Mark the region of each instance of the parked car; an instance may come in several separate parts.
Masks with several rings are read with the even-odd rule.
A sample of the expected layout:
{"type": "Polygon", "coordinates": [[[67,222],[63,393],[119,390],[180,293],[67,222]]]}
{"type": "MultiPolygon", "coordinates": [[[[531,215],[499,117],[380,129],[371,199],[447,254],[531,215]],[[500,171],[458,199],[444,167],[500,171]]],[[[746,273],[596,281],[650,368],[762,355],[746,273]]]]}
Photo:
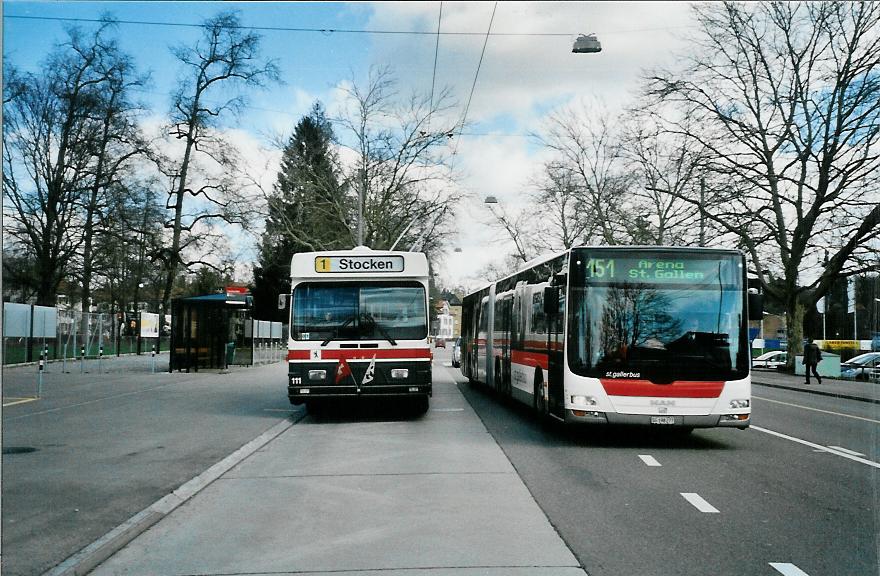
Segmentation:
{"type": "Polygon", "coordinates": [[[841,363],[841,377],[862,380],[878,379],[880,376],[880,352],[870,352],[852,358],[845,362],[841,363]]]}
{"type": "Polygon", "coordinates": [[[460,337],[455,340],[453,345],[452,352],[452,367],[460,367],[461,363],[461,339],[460,337]]]}
{"type": "Polygon", "coordinates": [[[753,368],[770,368],[774,369],[785,365],[787,361],[787,352],[778,350],[776,351],[771,351],[760,355],[753,359],[753,368]]]}

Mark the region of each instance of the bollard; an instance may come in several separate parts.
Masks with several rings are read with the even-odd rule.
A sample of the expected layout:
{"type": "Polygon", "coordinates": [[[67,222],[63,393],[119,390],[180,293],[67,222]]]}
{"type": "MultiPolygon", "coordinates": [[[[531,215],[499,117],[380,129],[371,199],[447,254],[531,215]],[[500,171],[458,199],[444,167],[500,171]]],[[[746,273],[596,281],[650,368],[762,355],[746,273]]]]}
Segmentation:
{"type": "Polygon", "coordinates": [[[39,363],[39,370],[38,383],[37,398],[41,398],[41,394],[43,381],[44,361],[43,355],[41,352],[39,363]]]}
{"type": "Polygon", "coordinates": [[[103,373],[102,366],[103,350],[103,346],[100,346],[99,348],[98,365],[99,373],[103,373]]]}
{"type": "Polygon", "coordinates": [[[80,360],[81,374],[85,373],[84,372],[84,363],[85,351],[85,347],[83,346],[80,351],[80,360]]]}
{"type": "Polygon", "coordinates": [[[45,361],[45,366],[44,371],[48,371],[48,365],[49,351],[48,344],[44,344],[43,357],[45,361]]]}
{"type": "Polygon", "coordinates": [[[155,358],[156,348],[154,344],[151,348],[151,372],[155,374],[155,358]]]}

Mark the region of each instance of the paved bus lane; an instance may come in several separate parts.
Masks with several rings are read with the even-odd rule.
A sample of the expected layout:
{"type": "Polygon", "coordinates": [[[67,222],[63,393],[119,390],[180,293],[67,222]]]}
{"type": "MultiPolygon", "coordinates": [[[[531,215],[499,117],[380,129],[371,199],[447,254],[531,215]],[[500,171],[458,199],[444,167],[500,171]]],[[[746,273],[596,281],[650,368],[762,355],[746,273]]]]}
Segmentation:
{"type": "MultiPolygon", "coordinates": [[[[754,429],[743,431],[725,429],[699,430],[688,436],[662,435],[653,430],[588,428],[563,431],[541,426],[527,408],[498,401],[483,388],[472,389],[460,377],[460,388],[505,452],[546,514],[591,576],[627,574],[768,575],[782,573],[818,575],[877,575],[878,567],[874,536],[877,532],[875,488],[877,468],[754,429]]],[[[774,403],[755,403],[754,426],[785,427],[789,420],[774,403]]],[[[846,431],[813,418],[814,432],[820,437],[825,426],[835,431],[829,437],[841,442],[865,432],[859,425],[846,431]]]]}
{"type": "Polygon", "coordinates": [[[555,531],[499,447],[462,396],[447,371],[434,365],[434,394],[429,412],[422,417],[386,411],[338,410],[310,416],[291,427],[193,497],[97,568],[94,574],[255,574],[260,573],[353,574],[381,572],[393,576],[416,574],[467,576],[476,574],[562,576],[584,574],[577,560],[555,531]]]}

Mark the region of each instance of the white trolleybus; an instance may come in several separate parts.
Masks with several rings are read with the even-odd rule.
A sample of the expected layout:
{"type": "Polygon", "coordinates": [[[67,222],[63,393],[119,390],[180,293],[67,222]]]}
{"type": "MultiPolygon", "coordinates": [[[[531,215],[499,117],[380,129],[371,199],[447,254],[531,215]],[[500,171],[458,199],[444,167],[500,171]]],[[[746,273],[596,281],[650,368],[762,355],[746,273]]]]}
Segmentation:
{"type": "Polygon", "coordinates": [[[320,402],[346,397],[387,396],[411,397],[419,412],[426,412],[432,391],[431,353],[428,341],[428,266],[424,253],[373,251],[364,246],[352,250],[302,253],[293,255],[291,269],[290,335],[288,342],[288,396],[292,404],[306,403],[310,409],[320,402]]]}
{"type": "Polygon", "coordinates": [[[524,269],[466,296],[463,301],[461,371],[470,381],[490,385],[499,393],[533,406],[539,415],[567,423],[652,425],[690,430],[694,428],[723,426],[744,429],[750,425],[751,395],[748,317],[762,315],[761,296],[748,290],[744,255],[739,251],[698,248],[650,247],[579,247],[529,262],[524,269]]]}

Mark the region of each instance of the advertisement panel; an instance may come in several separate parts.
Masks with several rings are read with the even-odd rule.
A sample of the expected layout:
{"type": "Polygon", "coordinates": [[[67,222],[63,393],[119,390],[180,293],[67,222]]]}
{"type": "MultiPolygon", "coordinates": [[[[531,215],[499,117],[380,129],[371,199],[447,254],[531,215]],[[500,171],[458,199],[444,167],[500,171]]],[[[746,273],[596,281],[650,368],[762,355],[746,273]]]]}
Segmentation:
{"type": "Polygon", "coordinates": [[[160,315],[152,313],[142,312],[140,314],[140,336],[144,338],[159,338],[160,319],[160,315]]]}

